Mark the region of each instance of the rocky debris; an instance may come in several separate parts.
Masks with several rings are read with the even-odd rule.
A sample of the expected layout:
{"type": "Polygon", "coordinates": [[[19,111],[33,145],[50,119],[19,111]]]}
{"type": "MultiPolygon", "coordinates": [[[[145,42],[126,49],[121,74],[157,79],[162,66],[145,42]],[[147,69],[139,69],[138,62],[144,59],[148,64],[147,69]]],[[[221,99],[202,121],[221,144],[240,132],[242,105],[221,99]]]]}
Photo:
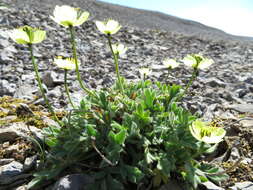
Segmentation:
{"type": "Polygon", "coordinates": [[[5,165],[10,163],[15,160],[12,158],[8,158],[6,159],[0,159],[0,166],[3,165],[5,165]]]}
{"type": "Polygon", "coordinates": [[[0,80],[0,96],[8,95],[13,96],[15,92],[16,85],[12,83],[10,83],[6,80],[0,80]]]}
{"type": "Polygon", "coordinates": [[[27,104],[21,103],[20,103],[18,107],[16,109],[16,113],[18,117],[33,116],[35,116],[33,112],[29,107],[27,104]]]}
{"type": "Polygon", "coordinates": [[[21,163],[14,161],[6,165],[0,166],[0,184],[2,185],[9,184],[13,182],[18,179],[20,179],[19,177],[23,172],[23,165],[21,163]]]}
{"type": "Polygon", "coordinates": [[[36,87],[33,86],[28,84],[19,84],[17,89],[16,89],[15,93],[13,97],[16,98],[30,100],[32,100],[37,90],[36,91],[36,87]]]}
{"type": "Polygon", "coordinates": [[[84,188],[89,184],[94,182],[93,181],[92,178],[84,174],[72,174],[63,177],[56,182],[52,190],[85,190],[88,188],[84,188]]]}
{"type": "Polygon", "coordinates": [[[38,158],[38,156],[37,155],[33,155],[35,156],[28,157],[25,159],[23,167],[23,170],[27,172],[28,171],[34,168],[36,164],[36,162],[38,158]]]}
{"type": "Polygon", "coordinates": [[[230,190],[253,190],[253,182],[246,181],[247,182],[234,183],[236,184],[228,189],[230,190]]]}
{"type": "Polygon", "coordinates": [[[229,108],[235,110],[241,113],[253,113],[253,104],[235,104],[228,107],[229,108]]]}
{"type": "Polygon", "coordinates": [[[241,119],[240,123],[243,127],[247,128],[251,128],[253,131],[253,118],[246,118],[242,120],[241,119]]]}
{"type": "Polygon", "coordinates": [[[14,138],[20,137],[24,138],[28,140],[31,140],[31,133],[33,137],[39,140],[43,141],[43,137],[44,138],[41,132],[41,130],[33,126],[27,126],[25,123],[21,122],[17,122],[15,123],[11,123],[0,127],[0,142],[2,143],[8,141],[13,141],[16,139],[14,138]]]}
{"type": "Polygon", "coordinates": [[[42,77],[42,80],[44,84],[48,87],[55,87],[57,85],[65,83],[63,81],[58,79],[58,75],[54,72],[52,71],[48,71],[50,72],[46,72],[42,77]]]}
{"type": "Polygon", "coordinates": [[[209,181],[207,182],[202,183],[203,187],[204,185],[205,190],[226,190],[222,188],[209,181]]]}

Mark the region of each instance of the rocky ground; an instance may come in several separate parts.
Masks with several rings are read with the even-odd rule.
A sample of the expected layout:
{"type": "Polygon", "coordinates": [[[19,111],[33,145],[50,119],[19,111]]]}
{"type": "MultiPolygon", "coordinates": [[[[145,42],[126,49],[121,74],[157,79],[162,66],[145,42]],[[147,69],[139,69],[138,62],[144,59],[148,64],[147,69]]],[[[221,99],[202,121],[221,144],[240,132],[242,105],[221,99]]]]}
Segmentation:
{"type": "MultiPolygon", "coordinates": [[[[212,184],[205,184],[202,189],[219,189],[246,190],[253,189],[253,107],[253,78],[252,74],[253,64],[253,43],[242,40],[214,39],[185,35],[163,30],[157,30],[139,29],[135,27],[124,27],[115,35],[113,40],[123,43],[128,47],[127,53],[120,61],[120,72],[127,79],[132,81],[139,80],[138,68],[143,67],[153,67],[153,72],[149,79],[185,85],[190,76],[190,70],[182,66],[174,71],[168,74],[166,70],[161,69],[156,65],[161,65],[163,59],[168,57],[180,60],[189,53],[201,53],[213,59],[216,63],[207,71],[201,71],[197,81],[195,81],[190,91],[190,96],[186,97],[183,105],[190,110],[226,129],[227,133],[226,140],[220,146],[216,155],[213,155],[212,162],[222,165],[227,170],[230,177],[229,181],[212,188],[212,184]]],[[[11,6],[7,9],[0,9],[0,31],[2,35],[0,39],[0,157],[0,189],[25,189],[25,185],[31,178],[31,171],[36,165],[35,150],[29,140],[28,134],[32,126],[43,126],[51,122],[46,111],[43,107],[44,104],[37,87],[28,51],[25,47],[14,43],[4,35],[4,30],[27,24],[47,30],[47,39],[42,43],[35,46],[35,54],[48,96],[55,107],[60,111],[69,109],[63,87],[63,71],[53,65],[52,60],[56,55],[71,56],[71,48],[68,31],[54,23],[49,17],[49,10],[54,9],[48,4],[43,6],[36,1],[29,1],[33,6],[16,2],[12,3],[4,1],[11,6]],[[28,119],[24,121],[20,119],[23,112],[38,119],[28,119]],[[20,100],[4,97],[9,96],[20,100]]],[[[98,89],[102,87],[111,86],[115,78],[113,62],[104,37],[97,30],[94,24],[94,15],[91,20],[76,29],[77,37],[78,53],[81,64],[82,79],[89,87],[98,89]]],[[[69,79],[69,84],[72,95],[77,103],[83,95],[80,89],[74,73],[72,72],[69,79]]],[[[39,128],[32,128],[33,132],[40,136],[39,128]]]]}

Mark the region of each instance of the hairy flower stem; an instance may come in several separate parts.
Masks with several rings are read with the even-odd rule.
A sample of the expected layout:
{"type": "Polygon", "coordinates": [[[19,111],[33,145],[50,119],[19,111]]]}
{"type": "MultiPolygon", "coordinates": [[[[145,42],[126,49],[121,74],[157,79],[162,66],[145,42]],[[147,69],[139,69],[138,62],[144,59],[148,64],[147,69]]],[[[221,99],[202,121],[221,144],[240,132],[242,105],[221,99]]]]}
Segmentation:
{"type": "Polygon", "coordinates": [[[71,99],[68,87],[67,82],[67,69],[65,69],[64,76],[64,84],[66,93],[68,97],[69,101],[73,108],[74,110],[75,108],[75,107],[71,99]]]}
{"type": "Polygon", "coordinates": [[[42,82],[38,72],[38,66],[35,62],[35,59],[33,53],[33,48],[32,44],[28,44],[29,49],[31,58],[32,60],[33,67],[35,72],[37,83],[38,81],[38,85],[45,102],[50,112],[53,116],[55,120],[59,125],[60,127],[61,125],[61,123],[55,113],[52,106],[51,105],[45,94],[45,92],[42,86],[42,82]]]}
{"type": "Polygon", "coordinates": [[[190,79],[184,90],[179,96],[176,100],[176,101],[180,101],[183,97],[184,95],[188,93],[189,88],[192,84],[195,79],[196,79],[198,75],[198,71],[199,72],[197,68],[194,68],[194,70],[190,79]]]}
{"type": "Polygon", "coordinates": [[[75,32],[73,26],[70,26],[69,28],[71,37],[71,41],[73,54],[74,60],[75,60],[76,70],[75,69],[77,76],[77,78],[81,87],[88,95],[95,96],[89,89],[85,87],[81,79],[80,72],[79,73],[79,68],[77,58],[76,44],[75,39],[75,32]]]}
{"type": "Polygon", "coordinates": [[[123,93],[124,91],[121,78],[120,76],[119,69],[118,61],[119,55],[114,53],[112,46],[111,39],[111,35],[109,34],[107,35],[108,41],[108,43],[114,59],[115,69],[116,73],[120,88],[121,92],[123,93]]]}

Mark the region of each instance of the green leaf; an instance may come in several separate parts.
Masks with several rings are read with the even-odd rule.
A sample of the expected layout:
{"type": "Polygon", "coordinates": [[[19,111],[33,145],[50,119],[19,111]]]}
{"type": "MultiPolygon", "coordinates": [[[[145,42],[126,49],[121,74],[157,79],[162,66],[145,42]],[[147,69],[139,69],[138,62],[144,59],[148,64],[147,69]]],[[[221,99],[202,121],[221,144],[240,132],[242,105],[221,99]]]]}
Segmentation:
{"type": "Polygon", "coordinates": [[[28,189],[32,189],[36,187],[37,186],[38,186],[44,182],[45,178],[40,176],[41,177],[36,177],[33,179],[31,179],[33,180],[29,182],[27,186],[28,189]]]}
{"type": "Polygon", "coordinates": [[[230,178],[229,177],[227,174],[220,174],[218,175],[211,175],[213,176],[207,175],[207,176],[210,180],[216,183],[223,181],[225,181],[230,178]]]}
{"type": "Polygon", "coordinates": [[[94,128],[97,126],[89,124],[87,125],[86,126],[88,135],[91,136],[96,137],[97,135],[97,130],[94,128]]]}
{"type": "Polygon", "coordinates": [[[138,183],[144,176],[144,174],[142,172],[139,168],[127,165],[125,165],[125,168],[127,172],[128,180],[133,183],[138,183]]]}
{"type": "Polygon", "coordinates": [[[126,130],[121,130],[120,132],[115,135],[115,139],[116,143],[122,145],[124,142],[126,138],[126,133],[127,135],[126,130]]]}

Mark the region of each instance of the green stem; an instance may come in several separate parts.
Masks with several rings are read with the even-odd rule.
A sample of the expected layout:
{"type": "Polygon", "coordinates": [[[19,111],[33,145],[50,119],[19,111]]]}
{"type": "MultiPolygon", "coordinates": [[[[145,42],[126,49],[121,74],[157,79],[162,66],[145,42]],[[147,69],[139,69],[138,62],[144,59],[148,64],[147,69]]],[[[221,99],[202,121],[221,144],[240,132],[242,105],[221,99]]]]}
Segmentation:
{"type": "Polygon", "coordinates": [[[64,84],[66,93],[68,97],[69,101],[73,108],[74,110],[75,108],[75,107],[71,99],[68,87],[67,82],[67,71],[65,68],[64,79],[64,84]]]}
{"type": "Polygon", "coordinates": [[[177,99],[176,100],[176,101],[180,101],[182,99],[184,95],[188,93],[189,88],[192,84],[195,79],[197,78],[198,74],[198,69],[196,68],[194,68],[194,70],[190,79],[183,92],[184,93],[181,93],[177,99]]]}
{"type": "Polygon", "coordinates": [[[95,96],[89,89],[85,87],[81,79],[80,72],[79,73],[79,68],[77,58],[76,44],[75,39],[75,34],[74,27],[72,26],[69,27],[71,37],[71,41],[73,54],[74,60],[75,60],[76,70],[75,69],[77,76],[77,78],[81,87],[88,95],[95,96]]]}
{"type": "Polygon", "coordinates": [[[119,67],[118,62],[119,55],[114,53],[112,46],[111,39],[111,35],[109,34],[107,35],[108,41],[108,43],[114,59],[115,69],[119,84],[121,92],[123,93],[124,91],[120,75],[119,71],[119,67]]]}
{"type": "Polygon", "coordinates": [[[29,49],[31,58],[32,60],[33,67],[35,72],[37,83],[38,81],[38,85],[45,102],[48,107],[48,108],[50,112],[53,116],[55,120],[59,125],[60,127],[61,125],[61,123],[57,117],[50,103],[45,94],[45,92],[42,86],[42,82],[38,72],[38,67],[36,63],[35,64],[35,59],[33,53],[33,48],[32,44],[28,44],[29,49]]]}

